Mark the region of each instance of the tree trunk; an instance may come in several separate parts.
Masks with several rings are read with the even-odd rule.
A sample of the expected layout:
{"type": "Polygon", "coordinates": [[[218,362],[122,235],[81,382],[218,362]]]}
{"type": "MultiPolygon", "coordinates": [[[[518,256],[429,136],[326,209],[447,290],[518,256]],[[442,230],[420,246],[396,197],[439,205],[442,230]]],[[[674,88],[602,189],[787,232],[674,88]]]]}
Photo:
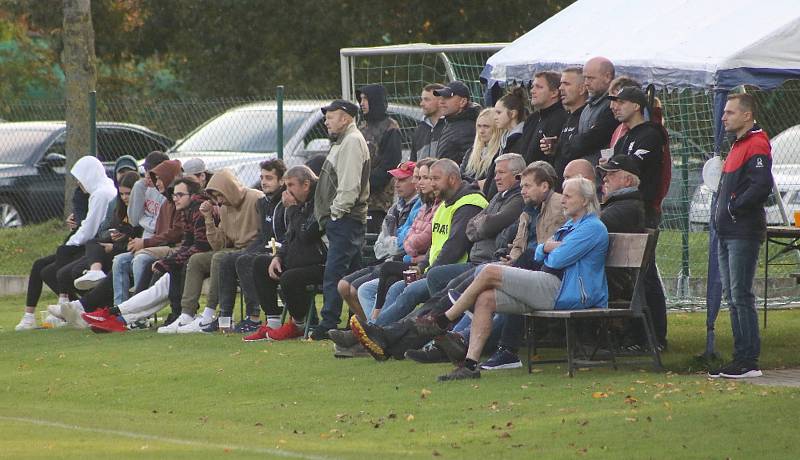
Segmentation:
{"type": "MultiPolygon", "coordinates": [[[[93,27],[91,17],[91,0],[63,0],[63,51],[61,56],[62,66],[65,74],[66,120],[67,129],[66,142],[67,171],[69,171],[78,159],[90,153],[90,119],[88,98],[89,92],[95,90],[96,80],[96,69],[93,27]]],[[[72,195],[76,183],[71,175],[67,173],[65,192],[65,217],[72,212],[72,195]]]]}

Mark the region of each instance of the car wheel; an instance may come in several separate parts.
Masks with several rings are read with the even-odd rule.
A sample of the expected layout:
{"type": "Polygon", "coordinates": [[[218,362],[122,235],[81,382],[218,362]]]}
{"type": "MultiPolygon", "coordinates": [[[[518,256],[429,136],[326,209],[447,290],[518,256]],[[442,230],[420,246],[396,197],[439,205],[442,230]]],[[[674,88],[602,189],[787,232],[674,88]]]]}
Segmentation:
{"type": "Polygon", "coordinates": [[[20,213],[15,204],[7,198],[0,198],[0,228],[9,228],[20,227],[24,225],[24,222],[20,213]]]}

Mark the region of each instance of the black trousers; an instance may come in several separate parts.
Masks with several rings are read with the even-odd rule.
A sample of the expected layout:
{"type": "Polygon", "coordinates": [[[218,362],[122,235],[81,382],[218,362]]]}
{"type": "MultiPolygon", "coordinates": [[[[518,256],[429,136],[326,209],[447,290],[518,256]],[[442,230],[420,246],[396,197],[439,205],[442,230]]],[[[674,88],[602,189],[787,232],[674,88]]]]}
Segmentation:
{"type": "Polygon", "coordinates": [[[411,265],[407,263],[396,261],[387,261],[380,265],[379,274],[379,282],[376,297],[375,309],[380,309],[384,306],[387,293],[390,287],[395,283],[403,279],[403,271],[407,269],[411,265]]]}
{"type": "Polygon", "coordinates": [[[84,246],[72,246],[62,245],[57,248],[56,253],[36,260],[33,265],[30,272],[26,300],[26,306],[36,306],[41,296],[41,293],[44,283],[57,294],[61,293],[58,286],[57,273],[59,269],[82,256],[84,250],[84,246]]]}
{"type": "Polygon", "coordinates": [[[83,306],[85,311],[90,312],[100,308],[113,306],[113,299],[114,295],[113,286],[113,278],[110,276],[106,276],[96,287],[84,294],[80,301],[83,306]]]}
{"type": "MultiPolygon", "coordinates": [[[[261,308],[267,316],[276,316],[281,314],[281,309],[278,305],[277,283],[268,276],[268,267],[271,262],[272,256],[268,254],[260,254],[253,258],[251,269],[252,289],[254,290],[261,308]]],[[[248,281],[246,289],[244,286],[246,296],[251,287],[248,281]]]]}
{"type": "Polygon", "coordinates": [[[305,320],[311,300],[315,294],[314,292],[307,292],[306,286],[323,284],[324,265],[313,265],[285,270],[281,275],[278,283],[267,277],[267,282],[271,284],[275,283],[280,285],[283,298],[290,315],[297,321],[301,322],[305,320]]]}
{"type": "MultiPolygon", "coordinates": [[[[247,316],[255,316],[259,314],[259,309],[262,301],[257,285],[261,278],[257,279],[253,276],[256,264],[264,269],[263,273],[266,273],[266,269],[271,261],[271,256],[265,253],[251,252],[244,252],[235,259],[235,274],[238,280],[246,308],[247,316]]],[[[225,305],[220,294],[220,305],[225,305]]],[[[274,303],[277,306],[277,297],[274,303]]],[[[222,278],[219,283],[222,283],[222,278]]]]}

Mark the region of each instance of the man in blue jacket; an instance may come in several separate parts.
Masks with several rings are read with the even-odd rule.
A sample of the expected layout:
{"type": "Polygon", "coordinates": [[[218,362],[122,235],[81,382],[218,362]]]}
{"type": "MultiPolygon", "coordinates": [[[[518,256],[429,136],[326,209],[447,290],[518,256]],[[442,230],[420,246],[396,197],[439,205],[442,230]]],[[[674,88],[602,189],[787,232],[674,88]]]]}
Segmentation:
{"type": "Polygon", "coordinates": [[[719,369],[709,372],[709,376],[735,379],[762,376],[758,361],[760,353],[760,340],[753,284],[761,244],[764,240],[766,231],[766,218],[764,206],[772,189],[773,181],[771,170],[771,147],[767,136],[755,123],[755,100],[750,94],[733,94],[728,97],[723,113],[722,121],[726,132],[736,134],[736,139],[724,163],[712,216],[719,240],[718,253],[720,276],[724,293],[729,305],[734,343],[733,362],[719,369]]]}
{"type": "Polygon", "coordinates": [[[539,269],[531,270],[495,264],[487,265],[448,311],[442,314],[417,318],[417,328],[426,332],[441,334],[468,309],[474,308],[469,345],[465,361],[450,373],[439,377],[440,381],[480,378],[478,363],[484,345],[491,331],[493,313],[524,314],[533,310],[559,310],[607,307],[608,297],[605,263],[608,246],[608,232],[598,216],[600,207],[593,182],[582,177],[566,180],[563,189],[562,204],[567,221],[549,240],[536,246],[534,261],[539,269]]]}

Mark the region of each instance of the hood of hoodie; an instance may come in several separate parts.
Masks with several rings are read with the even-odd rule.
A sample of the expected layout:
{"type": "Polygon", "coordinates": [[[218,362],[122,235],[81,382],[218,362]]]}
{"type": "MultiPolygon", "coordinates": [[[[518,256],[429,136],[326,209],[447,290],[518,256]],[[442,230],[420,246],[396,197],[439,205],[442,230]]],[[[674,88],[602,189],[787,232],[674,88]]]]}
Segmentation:
{"type": "Polygon", "coordinates": [[[129,155],[123,155],[116,160],[114,167],[115,177],[121,168],[128,168],[134,171],[138,172],[139,170],[138,166],[137,161],[133,156],[129,155]]]}
{"type": "Polygon", "coordinates": [[[107,177],[104,165],[94,156],[84,156],[76,162],[70,171],[72,175],[83,187],[90,195],[104,184],[113,186],[113,181],[107,177]]]}
{"type": "Polygon", "coordinates": [[[231,205],[236,208],[240,207],[244,199],[246,191],[244,187],[230,169],[222,169],[215,174],[208,183],[206,190],[221,193],[231,205]]]}
{"type": "Polygon", "coordinates": [[[369,112],[363,116],[368,121],[379,121],[385,119],[387,116],[388,102],[386,96],[386,89],[381,85],[374,84],[376,85],[367,85],[361,88],[356,94],[359,101],[361,100],[361,95],[367,95],[369,106],[369,112]]]}
{"type": "MultiPolygon", "coordinates": [[[[179,160],[168,160],[161,163],[150,171],[151,180],[155,186],[156,178],[161,178],[161,179],[169,190],[169,186],[181,171],[181,165],[179,160]]],[[[165,196],[169,197],[168,190],[165,190],[165,196]]]]}

